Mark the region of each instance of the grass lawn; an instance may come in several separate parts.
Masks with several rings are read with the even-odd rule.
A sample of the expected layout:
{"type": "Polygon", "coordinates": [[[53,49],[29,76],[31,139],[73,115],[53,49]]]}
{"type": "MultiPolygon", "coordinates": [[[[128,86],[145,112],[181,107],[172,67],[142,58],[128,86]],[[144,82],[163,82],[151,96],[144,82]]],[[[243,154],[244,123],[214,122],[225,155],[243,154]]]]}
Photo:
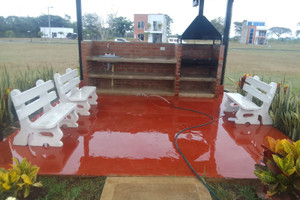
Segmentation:
{"type": "MultiPolygon", "coordinates": [[[[293,90],[296,94],[300,94],[300,44],[283,44],[285,43],[273,43],[275,44],[270,43],[268,46],[248,45],[244,45],[237,43],[230,43],[229,47],[226,70],[226,76],[230,77],[236,80],[238,80],[244,73],[255,74],[261,77],[266,81],[280,82],[284,80],[291,83],[293,90]]],[[[226,78],[224,84],[226,88],[231,88],[232,84],[230,80],[226,78]]]]}
{"type": "MultiPolygon", "coordinates": [[[[36,188],[32,187],[29,196],[25,199],[30,200],[99,200],[101,196],[104,185],[106,178],[104,177],[89,177],[67,176],[39,176],[37,181],[41,181],[44,187],[36,188]]],[[[249,184],[243,184],[224,182],[217,182],[213,181],[212,183],[209,183],[210,186],[220,199],[225,200],[256,200],[260,199],[256,196],[256,186],[249,184]]],[[[11,194],[2,192],[0,195],[0,200],[5,200],[8,196],[12,196],[11,194]]]]}
{"type": "Polygon", "coordinates": [[[64,41],[62,40],[44,41],[40,41],[40,39],[36,39],[31,42],[28,41],[28,39],[23,42],[19,39],[20,40],[14,40],[10,42],[9,41],[0,39],[0,70],[5,66],[11,70],[18,70],[24,68],[28,66],[33,68],[37,68],[45,66],[48,67],[53,67],[57,71],[62,73],[66,71],[64,70],[69,67],[71,68],[75,68],[79,66],[78,49],[77,43],[72,40],[68,40],[64,41]]]}
{"type": "MultiPolygon", "coordinates": [[[[32,200],[90,200],[99,200],[100,198],[105,181],[106,177],[90,177],[56,176],[39,176],[37,180],[42,181],[43,187],[37,188],[32,187],[29,196],[25,199],[32,200]]],[[[9,195],[8,193],[0,193],[0,200],[5,200],[9,195]]]]}

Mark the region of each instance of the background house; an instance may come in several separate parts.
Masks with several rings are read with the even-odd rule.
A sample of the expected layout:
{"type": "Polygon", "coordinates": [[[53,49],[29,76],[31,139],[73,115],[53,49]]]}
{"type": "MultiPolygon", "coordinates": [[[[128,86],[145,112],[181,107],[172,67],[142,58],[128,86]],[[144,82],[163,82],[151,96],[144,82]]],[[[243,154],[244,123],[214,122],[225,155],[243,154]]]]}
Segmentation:
{"type": "Polygon", "coordinates": [[[244,20],[242,25],[242,29],[241,34],[240,43],[247,44],[256,44],[263,45],[267,44],[267,32],[268,28],[265,26],[265,22],[261,21],[248,21],[244,20]]]}
{"type": "Polygon", "coordinates": [[[166,43],[167,41],[167,23],[166,18],[164,14],[134,14],[134,37],[135,41],[147,42],[154,43],[166,43]]]}
{"type": "Polygon", "coordinates": [[[73,28],[56,27],[40,27],[40,32],[42,32],[42,37],[47,38],[67,38],[67,36],[69,33],[73,34],[74,32],[73,28]]]}

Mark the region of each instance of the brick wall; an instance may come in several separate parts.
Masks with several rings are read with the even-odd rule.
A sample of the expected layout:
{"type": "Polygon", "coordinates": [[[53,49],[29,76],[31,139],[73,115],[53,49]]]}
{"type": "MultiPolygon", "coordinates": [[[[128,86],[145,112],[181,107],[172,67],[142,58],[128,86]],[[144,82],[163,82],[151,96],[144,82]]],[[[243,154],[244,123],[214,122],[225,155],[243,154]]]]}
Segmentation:
{"type": "Polygon", "coordinates": [[[223,95],[224,90],[224,86],[219,84],[221,83],[222,70],[223,68],[224,54],[224,46],[220,46],[218,57],[218,63],[217,74],[216,78],[217,78],[216,86],[214,90],[215,92],[215,96],[218,97],[219,95],[223,95]]]}
{"type": "Polygon", "coordinates": [[[89,63],[87,61],[87,57],[91,55],[92,55],[92,42],[84,42],[82,43],[81,44],[82,61],[83,69],[82,68],[83,72],[83,80],[81,81],[82,85],[86,85],[91,84],[87,81],[89,81],[88,76],[88,69],[89,69],[88,67],[89,63]]]}
{"type": "MultiPolygon", "coordinates": [[[[92,55],[103,55],[104,53],[108,53],[109,49],[107,47],[108,44],[110,44],[110,53],[114,53],[119,56],[133,57],[154,58],[174,58],[175,56],[175,45],[173,44],[169,44],[163,43],[159,44],[149,43],[129,42],[131,43],[115,42],[94,42],[96,41],[92,42],[92,55]],[[160,50],[161,47],[165,49],[166,50],[160,50]]],[[[85,43],[82,44],[85,44],[89,43],[89,42],[85,43]]]]}
{"type": "Polygon", "coordinates": [[[175,45],[175,57],[177,61],[176,64],[175,71],[175,75],[174,90],[174,94],[175,96],[179,96],[180,84],[181,68],[182,51],[182,45],[175,45]]]}
{"type": "Polygon", "coordinates": [[[111,87],[111,80],[102,78],[88,78],[88,73],[100,74],[111,73],[108,69],[107,64],[101,62],[87,61],[87,56],[102,55],[108,52],[107,45],[109,42],[111,53],[124,57],[151,58],[176,58],[177,64],[134,63],[114,63],[114,73],[143,74],[174,76],[174,80],[147,80],[125,79],[115,79],[113,83],[114,87],[125,88],[147,88],[173,90],[176,97],[181,92],[185,90],[190,91],[194,90],[196,91],[210,91],[214,93],[216,97],[223,93],[223,86],[220,85],[221,74],[223,65],[223,61],[224,47],[219,45],[202,45],[186,44],[182,45],[178,44],[165,44],[143,43],[123,43],[113,42],[91,41],[82,43],[83,69],[85,82],[91,85],[95,85],[101,88],[107,88],[111,87]],[[201,68],[182,68],[182,58],[214,59],[217,60],[217,64],[213,66],[201,68]],[[216,83],[180,81],[180,77],[185,75],[189,76],[198,75],[212,77],[216,77],[216,83]],[[160,50],[162,46],[165,50],[160,50]]]}
{"type": "MultiPolygon", "coordinates": [[[[147,30],[148,24],[148,15],[146,14],[134,14],[134,38],[137,43],[138,39],[137,41],[138,34],[144,34],[144,30],[147,30]],[[139,29],[138,26],[138,22],[144,22],[144,29],[139,29]]],[[[144,38],[144,42],[147,42],[145,36],[144,38]]]]}
{"type": "Polygon", "coordinates": [[[193,58],[212,59],[217,59],[219,54],[218,53],[220,46],[218,45],[214,45],[202,44],[198,45],[192,44],[184,44],[182,48],[182,58],[193,58]]]}

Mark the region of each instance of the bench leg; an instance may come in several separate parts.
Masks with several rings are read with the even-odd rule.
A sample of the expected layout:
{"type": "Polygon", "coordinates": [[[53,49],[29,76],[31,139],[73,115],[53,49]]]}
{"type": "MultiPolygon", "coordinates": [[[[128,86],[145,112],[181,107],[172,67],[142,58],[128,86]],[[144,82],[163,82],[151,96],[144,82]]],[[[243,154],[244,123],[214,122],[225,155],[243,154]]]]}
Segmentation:
{"type": "Polygon", "coordinates": [[[264,125],[272,125],[273,124],[273,120],[272,119],[268,113],[268,111],[264,111],[266,112],[262,112],[260,113],[263,126],[264,125]]]}
{"type": "Polygon", "coordinates": [[[45,144],[47,144],[52,147],[62,147],[63,145],[61,138],[63,137],[63,133],[59,127],[60,126],[56,126],[55,128],[47,130],[39,130],[34,132],[32,141],[28,144],[31,146],[42,146],[45,144]],[[52,135],[53,136],[44,135],[40,134],[43,132],[47,133],[51,133],[52,135]]]}
{"type": "Polygon", "coordinates": [[[97,101],[98,97],[96,93],[96,91],[94,91],[91,95],[89,99],[88,100],[89,104],[92,105],[97,105],[98,104],[97,101]]]}
{"type": "Polygon", "coordinates": [[[235,121],[236,124],[246,124],[247,122],[251,124],[260,124],[260,121],[258,119],[258,111],[248,111],[244,110],[241,108],[237,111],[236,116],[237,119],[235,121]],[[248,115],[250,116],[245,116],[248,115]]]}
{"type": "Polygon", "coordinates": [[[233,112],[237,111],[239,107],[238,105],[234,105],[234,102],[232,101],[228,98],[227,99],[224,103],[224,108],[225,106],[224,111],[225,112],[233,112]]]}
{"type": "Polygon", "coordinates": [[[28,145],[28,139],[29,135],[31,132],[31,131],[26,129],[24,130],[25,129],[20,129],[19,133],[14,137],[13,145],[17,145],[24,146],[28,145]]]}
{"type": "Polygon", "coordinates": [[[77,102],[77,105],[76,112],[81,115],[85,116],[89,116],[90,114],[89,110],[90,108],[90,104],[86,101],[82,102],[77,102]]]}
{"type": "Polygon", "coordinates": [[[65,125],[69,127],[78,127],[77,120],[79,119],[78,115],[75,110],[73,111],[66,117],[65,118],[60,124],[60,126],[65,125]]]}

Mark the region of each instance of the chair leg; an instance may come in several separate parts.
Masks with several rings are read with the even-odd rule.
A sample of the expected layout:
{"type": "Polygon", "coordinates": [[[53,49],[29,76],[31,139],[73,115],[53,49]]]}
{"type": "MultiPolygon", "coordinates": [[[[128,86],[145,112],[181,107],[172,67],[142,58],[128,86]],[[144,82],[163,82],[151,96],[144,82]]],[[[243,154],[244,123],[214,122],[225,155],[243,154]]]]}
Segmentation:
{"type": "Polygon", "coordinates": [[[264,112],[261,112],[261,116],[262,124],[265,125],[272,125],[273,124],[273,120],[272,119],[268,113],[268,111],[264,112]]]}
{"type": "Polygon", "coordinates": [[[45,144],[47,144],[52,147],[62,147],[63,145],[61,138],[63,137],[63,133],[59,127],[60,126],[55,126],[57,127],[47,130],[38,130],[34,131],[33,137],[31,142],[28,144],[31,146],[42,146],[45,144]],[[51,133],[52,135],[53,136],[43,135],[41,134],[42,132],[47,133],[51,133]]]}
{"type": "Polygon", "coordinates": [[[82,102],[77,102],[77,105],[76,112],[81,115],[85,116],[89,116],[90,114],[89,110],[90,108],[90,104],[86,101],[82,102]]]}
{"type": "Polygon", "coordinates": [[[97,101],[98,97],[96,93],[96,91],[92,91],[94,92],[92,93],[90,98],[88,100],[89,104],[92,105],[97,105],[98,104],[97,101]]]}
{"type": "Polygon", "coordinates": [[[224,112],[233,112],[237,111],[239,107],[237,106],[239,105],[234,105],[234,102],[232,101],[228,98],[225,102],[224,105],[225,109],[224,107],[224,112]]]}
{"type": "Polygon", "coordinates": [[[244,110],[241,108],[237,111],[236,115],[236,119],[237,118],[235,122],[237,124],[246,124],[248,122],[251,124],[260,124],[260,121],[258,119],[258,112],[252,111],[248,111],[244,110]],[[249,116],[244,116],[246,115],[251,115],[249,116]]]}
{"type": "Polygon", "coordinates": [[[25,129],[25,130],[21,128],[19,132],[14,138],[13,145],[17,145],[24,146],[28,145],[28,139],[29,133],[32,131],[25,129]]]}
{"type": "Polygon", "coordinates": [[[68,116],[67,115],[63,121],[62,119],[62,123],[61,121],[60,126],[65,125],[69,127],[78,127],[78,125],[77,121],[79,118],[79,117],[76,111],[74,109],[68,116]]]}

